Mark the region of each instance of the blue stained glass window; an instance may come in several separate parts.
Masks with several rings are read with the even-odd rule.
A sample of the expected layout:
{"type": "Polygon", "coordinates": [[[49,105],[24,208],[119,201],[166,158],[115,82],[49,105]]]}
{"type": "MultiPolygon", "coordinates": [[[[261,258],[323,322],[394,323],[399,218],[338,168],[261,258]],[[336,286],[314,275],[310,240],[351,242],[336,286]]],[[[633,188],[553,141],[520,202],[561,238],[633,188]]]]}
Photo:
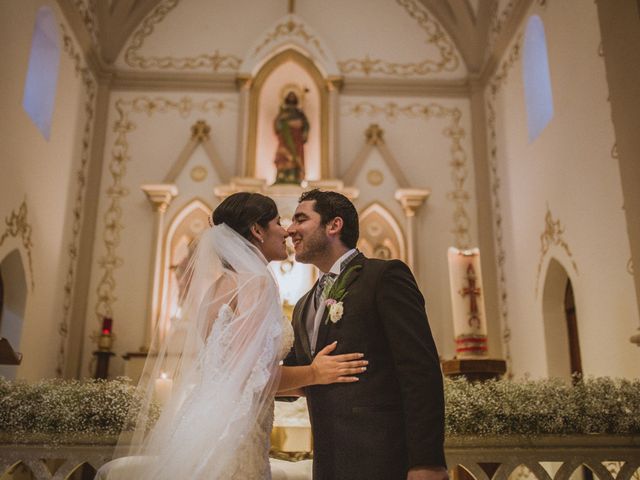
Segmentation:
{"type": "Polygon", "coordinates": [[[529,19],[526,29],[524,40],[523,65],[523,73],[529,140],[532,141],[536,139],[553,117],[554,109],[546,40],[544,26],[539,16],[535,15],[529,19]]]}
{"type": "Polygon", "coordinates": [[[39,9],[37,13],[32,39],[27,76],[25,84],[23,100],[22,104],[25,110],[46,139],[49,139],[56,92],[60,55],[59,38],[55,15],[51,8],[45,6],[39,9]]]}

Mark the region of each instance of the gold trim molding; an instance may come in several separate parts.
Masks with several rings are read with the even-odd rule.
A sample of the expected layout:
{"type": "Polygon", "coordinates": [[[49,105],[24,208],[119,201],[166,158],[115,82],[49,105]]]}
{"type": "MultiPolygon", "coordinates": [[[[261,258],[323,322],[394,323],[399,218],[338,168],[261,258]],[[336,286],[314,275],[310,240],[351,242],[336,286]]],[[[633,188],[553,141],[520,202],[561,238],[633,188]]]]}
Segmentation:
{"type": "Polygon", "coordinates": [[[563,235],[565,230],[560,220],[554,220],[550,210],[547,206],[547,211],[545,215],[545,227],[540,237],[540,258],[538,264],[536,280],[536,297],[538,294],[540,277],[545,256],[553,245],[561,247],[570,260],[575,272],[578,274],[578,268],[574,259],[570,248],[568,244],[564,239],[563,235]]]}
{"type": "Polygon", "coordinates": [[[96,2],[101,0],[74,0],[74,5],[81,18],[84,25],[90,36],[94,46],[99,51],[100,49],[100,43],[98,39],[98,26],[96,10],[96,2]]]}
{"type": "Polygon", "coordinates": [[[291,17],[277,25],[272,32],[268,34],[262,43],[258,45],[253,53],[254,57],[260,53],[267,45],[276,41],[284,37],[296,37],[301,38],[306,44],[312,44],[325,60],[328,57],[322,48],[319,39],[305,30],[305,25],[302,23],[298,23],[291,17]]]}
{"type": "Polygon", "coordinates": [[[435,103],[425,105],[414,103],[402,106],[392,102],[382,105],[378,105],[368,102],[361,102],[356,104],[345,104],[342,114],[346,116],[351,115],[358,116],[365,115],[369,117],[383,116],[389,121],[394,122],[400,115],[412,119],[423,119],[427,121],[432,118],[448,119],[450,123],[442,132],[451,142],[450,152],[452,156],[450,161],[453,189],[447,193],[447,198],[454,203],[453,226],[452,231],[456,247],[462,249],[470,248],[471,240],[469,231],[470,219],[466,209],[466,204],[471,197],[464,187],[468,176],[467,155],[462,146],[462,140],[466,133],[461,124],[462,112],[457,108],[448,108],[435,103]]]}
{"type": "Polygon", "coordinates": [[[58,332],[60,336],[60,341],[57,358],[56,375],[59,377],[63,376],[66,359],[66,350],[73,299],[73,291],[78,259],[80,235],[83,219],[83,213],[88,173],[97,87],[96,82],[90,70],[82,59],[64,25],[61,24],[63,39],[64,51],[74,62],[76,76],[81,78],[84,88],[84,111],[86,115],[81,144],[80,163],[75,174],[76,184],[76,189],[72,212],[71,238],[67,249],[69,257],[63,288],[63,309],[61,321],[58,325],[58,332]]]}
{"type": "Polygon", "coordinates": [[[419,25],[427,34],[427,43],[435,46],[441,57],[436,61],[428,59],[414,63],[402,63],[390,62],[380,59],[372,58],[367,54],[364,59],[349,59],[337,62],[342,74],[359,73],[369,76],[373,74],[379,74],[405,77],[427,75],[442,72],[453,72],[459,67],[460,61],[453,43],[439,23],[432,18],[429,13],[414,0],[395,0],[407,12],[412,19],[416,20],[419,25]]]}
{"type": "Polygon", "coordinates": [[[164,20],[168,13],[177,6],[180,0],[165,0],[157,6],[149,16],[145,18],[141,25],[133,34],[131,42],[126,49],[124,58],[127,65],[145,70],[152,69],[167,69],[186,70],[207,69],[214,72],[224,71],[237,72],[243,59],[231,54],[222,54],[217,50],[210,54],[202,54],[195,57],[186,57],[178,58],[170,56],[159,57],[155,56],[145,57],[140,54],[145,39],[153,33],[155,26],[164,20]]]}
{"type": "Polygon", "coordinates": [[[32,234],[32,227],[28,220],[28,206],[25,198],[17,210],[13,210],[10,215],[5,218],[5,230],[0,237],[0,247],[8,237],[16,238],[20,237],[23,246],[26,252],[31,280],[31,290],[35,291],[35,284],[33,270],[32,254],[33,244],[31,236],[32,234]]]}
{"type": "Polygon", "coordinates": [[[495,233],[495,241],[498,277],[499,309],[502,332],[502,341],[504,357],[507,365],[507,377],[511,379],[513,375],[510,369],[511,361],[510,348],[511,332],[509,324],[508,297],[506,271],[506,255],[504,243],[503,220],[500,192],[501,180],[498,165],[498,148],[495,106],[496,98],[502,88],[506,83],[510,72],[514,66],[520,59],[523,36],[519,35],[504,60],[488,83],[486,102],[490,184],[490,188],[493,202],[492,209],[495,233]]]}
{"type": "Polygon", "coordinates": [[[120,234],[124,227],[122,199],[129,194],[129,189],[124,182],[127,171],[127,165],[131,160],[130,148],[128,136],[137,126],[131,119],[132,114],[145,114],[148,118],[155,114],[175,112],[184,118],[193,113],[213,113],[220,115],[229,109],[229,104],[233,103],[232,99],[222,99],[211,98],[197,102],[186,96],[176,101],[160,97],[151,98],[143,96],[128,100],[120,98],[115,101],[117,116],[114,126],[116,136],[111,149],[111,157],[108,168],[111,182],[106,191],[108,202],[103,218],[104,230],[102,234],[104,253],[97,262],[103,273],[96,288],[97,300],[94,310],[98,322],[104,316],[113,317],[113,306],[117,299],[115,294],[116,286],[115,271],[125,263],[117,251],[120,245],[120,234]]]}

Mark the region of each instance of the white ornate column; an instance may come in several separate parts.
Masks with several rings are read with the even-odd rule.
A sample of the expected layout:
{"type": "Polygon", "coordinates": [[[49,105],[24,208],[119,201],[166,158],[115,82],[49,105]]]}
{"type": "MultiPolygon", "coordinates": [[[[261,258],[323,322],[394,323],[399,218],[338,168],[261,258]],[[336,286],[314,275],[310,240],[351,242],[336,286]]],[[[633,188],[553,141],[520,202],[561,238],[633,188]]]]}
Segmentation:
{"type": "Polygon", "coordinates": [[[340,76],[331,76],[326,79],[326,84],[329,94],[328,106],[329,110],[328,114],[327,137],[327,157],[329,160],[326,172],[321,170],[321,179],[334,178],[337,173],[340,169],[337,163],[337,153],[338,149],[339,115],[340,106],[339,101],[339,93],[343,83],[343,78],[340,76]]]}
{"type": "Polygon", "coordinates": [[[176,185],[172,184],[150,184],[141,186],[141,188],[146,195],[155,213],[154,226],[154,230],[155,240],[152,246],[151,256],[152,260],[152,265],[150,271],[149,291],[148,295],[147,314],[144,331],[143,343],[139,350],[145,352],[149,350],[151,339],[151,335],[157,323],[160,309],[160,292],[162,272],[162,250],[164,239],[164,215],[173,198],[177,196],[178,192],[176,185]]]}
{"type": "Polygon", "coordinates": [[[252,77],[248,75],[238,75],[236,79],[236,83],[239,93],[238,124],[237,145],[237,156],[235,172],[232,172],[232,176],[236,175],[247,176],[247,144],[249,127],[250,95],[250,90],[252,82],[252,77]]]}
{"type": "Polygon", "coordinates": [[[405,214],[406,220],[407,255],[407,262],[412,271],[415,273],[415,260],[416,256],[415,247],[416,242],[415,235],[415,216],[418,210],[429,196],[431,192],[426,189],[410,189],[398,189],[395,194],[395,198],[401,205],[405,214]]]}

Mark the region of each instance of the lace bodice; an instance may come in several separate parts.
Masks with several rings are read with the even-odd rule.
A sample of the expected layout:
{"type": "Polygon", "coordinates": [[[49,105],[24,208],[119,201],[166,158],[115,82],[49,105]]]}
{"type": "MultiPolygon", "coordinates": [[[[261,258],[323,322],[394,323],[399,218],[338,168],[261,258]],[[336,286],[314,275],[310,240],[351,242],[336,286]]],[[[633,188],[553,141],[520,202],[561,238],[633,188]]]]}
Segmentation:
{"type": "MultiPolygon", "coordinates": [[[[271,476],[269,460],[270,436],[274,419],[274,401],[266,403],[255,424],[255,427],[237,453],[224,478],[231,480],[270,480],[271,476]]],[[[292,348],[294,340],[294,332],[290,321],[284,315],[278,325],[274,323],[273,330],[280,339],[278,355],[278,359],[283,360],[292,348]]],[[[226,315],[226,313],[221,310],[220,315],[226,315]]]]}

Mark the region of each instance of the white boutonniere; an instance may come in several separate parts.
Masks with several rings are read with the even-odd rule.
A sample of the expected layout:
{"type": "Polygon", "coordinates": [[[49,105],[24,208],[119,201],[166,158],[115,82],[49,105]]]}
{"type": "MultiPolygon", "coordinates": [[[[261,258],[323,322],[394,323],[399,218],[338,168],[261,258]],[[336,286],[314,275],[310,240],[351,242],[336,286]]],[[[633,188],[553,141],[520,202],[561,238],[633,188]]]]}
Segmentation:
{"type": "Polygon", "coordinates": [[[342,318],[344,311],[343,302],[341,301],[339,302],[334,299],[326,299],[325,304],[329,309],[329,319],[334,323],[338,322],[342,318]]]}
{"type": "Polygon", "coordinates": [[[326,322],[327,324],[329,320],[335,324],[341,319],[344,313],[344,308],[343,299],[347,296],[346,286],[349,276],[355,271],[363,267],[360,265],[355,265],[355,266],[348,268],[332,286],[326,295],[325,306],[330,310],[326,322]]]}

